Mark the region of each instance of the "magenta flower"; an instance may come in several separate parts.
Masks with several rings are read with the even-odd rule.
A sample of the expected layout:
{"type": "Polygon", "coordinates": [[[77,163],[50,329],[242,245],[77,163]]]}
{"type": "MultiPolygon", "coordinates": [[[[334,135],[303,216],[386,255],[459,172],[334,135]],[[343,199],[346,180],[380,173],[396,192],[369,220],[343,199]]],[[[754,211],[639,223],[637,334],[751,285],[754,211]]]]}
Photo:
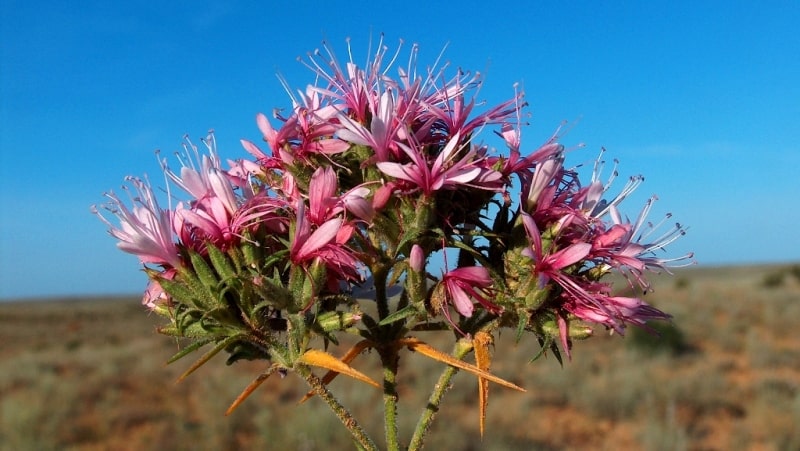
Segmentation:
{"type": "Polygon", "coordinates": [[[359,262],[346,245],[354,230],[352,225],[344,222],[342,218],[336,217],[329,219],[320,225],[312,232],[311,227],[311,222],[307,215],[304,202],[298,202],[296,209],[296,216],[295,233],[291,240],[290,251],[290,260],[296,265],[307,264],[318,258],[341,279],[353,281],[358,281],[362,278],[358,272],[359,262]]]}
{"type": "Polygon", "coordinates": [[[457,135],[468,136],[476,132],[479,128],[489,124],[501,124],[519,112],[519,104],[522,94],[518,92],[515,97],[497,105],[480,114],[472,115],[475,104],[474,96],[467,104],[464,98],[467,87],[475,87],[477,91],[482,82],[479,78],[479,74],[473,75],[459,71],[451,83],[437,91],[436,95],[430,97],[438,102],[429,104],[430,100],[422,104],[428,107],[427,112],[434,117],[451,136],[457,135]]]}
{"type": "Polygon", "coordinates": [[[617,296],[610,296],[600,293],[594,293],[593,296],[600,302],[595,305],[587,303],[574,302],[574,298],[568,297],[563,307],[582,320],[603,325],[624,336],[626,323],[645,328],[648,321],[657,320],[670,320],[671,316],[637,298],[617,296]],[[604,308],[599,308],[600,304],[604,308]]]}
{"type": "Polygon", "coordinates": [[[308,216],[312,223],[318,225],[343,211],[348,211],[360,219],[369,222],[374,214],[374,210],[370,201],[366,197],[370,194],[370,190],[363,186],[357,186],[340,196],[338,194],[338,182],[336,174],[331,167],[320,167],[313,173],[309,186],[309,207],[308,216]]]}
{"type": "Polygon", "coordinates": [[[377,166],[382,172],[395,178],[408,182],[423,193],[429,195],[441,189],[451,189],[461,185],[467,185],[484,172],[482,168],[476,165],[473,159],[475,151],[471,149],[458,159],[462,144],[459,135],[455,135],[448,141],[431,166],[429,166],[423,149],[417,144],[408,145],[398,144],[412,162],[407,164],[403,164],[388,162],[377,162],[377,166]]]}
{"type": "Polygon", "coordinates": [[[474,310],[472,299],[476,300],[486,309],[493,312],[498,312],[502,309],[488,299],[489,295],[487,290],[492,286],[492,280],[487,269],[483,267],[472,266],[455,269],[444,274],[441,280],[448,298],[456,310],[462,315],[466,317],[471,317],[474,310]]]}
{"type": "Polygon", "coordinates": [[[588,243],[581,242],[570,244],[556,252],[550,253],[549,250],[543,249],[543,245],[540,232],[533,218],[523,211],[521,215],[524,227],[529,240],[530,240],[531,246],[523,251],[523,255],[532,258],[534,263],[534,271],[539,275],[540,281],[540,287],[553,279],[560,283],[568,276],[561,270],[580,262],[588,256],[592,246],[588,243]]]}

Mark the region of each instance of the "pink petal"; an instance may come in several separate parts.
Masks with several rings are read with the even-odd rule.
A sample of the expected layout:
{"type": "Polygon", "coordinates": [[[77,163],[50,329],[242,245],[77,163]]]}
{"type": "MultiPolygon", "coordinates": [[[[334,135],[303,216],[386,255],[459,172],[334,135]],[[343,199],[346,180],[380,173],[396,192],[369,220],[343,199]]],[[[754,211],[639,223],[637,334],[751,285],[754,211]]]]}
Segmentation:
{"type": "Polygon", "coordinates": [[[259,160],[263,160],[268,158],[266,154],[265,154],[253,143],[247,140],[242,139],[240,142],[246,151],[252,155],[259,160]]]}
{"type": "Polygon", "coordinates": [[[587,243],[576,243],[553,254],[547,257],[547,260],[550,261],[551,266],[555,269],[560,269],[573,264],[579,261],[588,255],[591,250],[591,244],[587,243]]]}
{"type": "Polygon", "coordinates": [[[448,274],[452,277],[462,279],[467,281],[472,285],[476,285],[485,286],[491,284],[492,280],[487,269],[479,266],[471,266],[467,267],[463,267],[452,270],[448,274]]]}
{"type": "Polygon", "coordinates": [[[316,230],[308,238],[302,245],[297,252],[295,257],[300,260],[303,259],[325,245],[334,240],[342,223],[342,218],[334,218],[324,223],[316,230]]]}
{"type": "Polygon", "coordinates": [[[450,293],[455,309],[462,315],[466,317],[471,317],[474,309],[473,303],[467,295],[461,288],[454,285],[455,284],[450,284],[451,286],[450,293]]]}

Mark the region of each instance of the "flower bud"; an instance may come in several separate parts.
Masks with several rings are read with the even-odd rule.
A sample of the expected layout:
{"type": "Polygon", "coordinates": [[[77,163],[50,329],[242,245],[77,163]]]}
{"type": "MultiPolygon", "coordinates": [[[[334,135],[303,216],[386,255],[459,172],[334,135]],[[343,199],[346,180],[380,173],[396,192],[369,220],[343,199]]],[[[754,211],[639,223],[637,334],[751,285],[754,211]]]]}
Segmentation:
{"type": "Polygon", "coordinates": [[[424,261],[425,257],[422,248],[418,244],[414,244],[411,249],[409,259],[409,266],[413,271],[418,272],[422,271],[424,265],[424,261]]]}
{"type": "Polygon", "coordinates": [[[538,164],[531,180],[527,195],[526,204],[527,211],[533,211],[540,197],[545,189],[553,180],[555,176],[561,168],[563,157],[549,158],[538,164]]]}
{"type": "MultiPolygon", "coordinates": [[[[588,338],[593,335],[593,330],[587,325],[577,321],[569,321],[568,323],[567,334],[570,339],[575,339],[580,340],[588,338]]],[[[548,335],[552,337],[558,337],[560,333],[556,318],[552,318],[541,323],[542,330],[548,335]]]]}
{"type": "Polygon", "coordinates": [[[391,197],[392,193],[394,189],[394,183],[389,182],[383,185],[376,190],[373,196],[372,203],[372,207],[376,210],[380,210],[384,208],[388,202],[391,197]]]}
{"type": "Polygon", "coordinates": [[[362,315],[358,313],[334,311],[330,311],[321,314],[317,316],[316,321],[317,325],[325,332],[331,332],[343,330],[353,325],[361,319],[362,315]]]}

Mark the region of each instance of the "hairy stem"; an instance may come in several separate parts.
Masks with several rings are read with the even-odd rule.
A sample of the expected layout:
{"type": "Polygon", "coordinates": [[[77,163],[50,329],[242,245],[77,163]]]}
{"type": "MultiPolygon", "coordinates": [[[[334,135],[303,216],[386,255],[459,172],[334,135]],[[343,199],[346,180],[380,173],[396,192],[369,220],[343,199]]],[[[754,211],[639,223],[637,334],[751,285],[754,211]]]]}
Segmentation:
{"type": "Polygon", "coordinates": [[[391,451],[399,450],[397,416],[397,407],[398,397],[396,379],[398,367],[398,353],[396,348],[392,347],[391,348],[380,351],[381,360],[383,365],[384,405],[384,420],[385,434],[387,449],[391,451]]]}
{"type": "MultiPolygon", "coordinates": [[[[454,375],[458,372],[458,368],[448,365],[443,371],[434,387],[434,389],[429,397],[427,405],[416,427],[408,449],[410,451],[417,451],[422,449],[425,436],[429,430],[436,413],[438,412],[441,401],[445,393],[450,387],[450,382],[454,375]]],[[[467,340],[459,340],[455,346],[452,354],[456,359],[461,359],[469,353],[473,348],[471,341],[467,340]]]]}
{"type": "Polygon", "coordinates": [[[389,308],[386,288],[387,278],[389,272],[385,265],[381,264],[372,270],[375,292],[375,299],[378,311],[379,321],[385,319],[389,314],[389,308]]]}
{"type": "Polygon", "coordinates": [[[316,395],[326,402],[350,433],[355,441],[359,444],[362,449],[372,451],[378,451],[378,448],[361,426],[348,410],[343,407],[317,376],[312,373],[310,369],[304,366],[298,366],[296,369],[299,375],[305,379],[316,395]]]}

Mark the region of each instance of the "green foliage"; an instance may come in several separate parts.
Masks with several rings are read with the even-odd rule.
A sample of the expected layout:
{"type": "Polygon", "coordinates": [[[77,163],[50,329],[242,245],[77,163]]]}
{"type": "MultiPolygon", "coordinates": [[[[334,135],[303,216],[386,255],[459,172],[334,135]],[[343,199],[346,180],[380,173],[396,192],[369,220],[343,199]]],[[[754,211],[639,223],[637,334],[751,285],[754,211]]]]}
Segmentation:
{"type": "Polygon", "coordinates": [[[671,322],[656,321],[648,323],[647,327],[653,330],[648,330],[636,327],[630,327],[626,334],[626,340],[630,347],[641,351],[646,354],[664,353],[676,356],[689,352],[692,348],[688,342],[683,331],[671,322]]]}
{"type": "Polygon", "coordinates": [[[794,277],[796,281],[800,282],[800,264],[795,264],[788,269],[789,274],[790,274],[794,277]]]}
{"type": "Polygon", "coordinates": [[[761,283],[762,287],[770,289],[777,288],[785,284],[785,272],[779,270],[768,273],[763,276],[761,283]]]}
{"type": "Polygon", "coordinates": [[[690,283],[689,279],[686,277],[680,276],[682,277],[677,277],[674,284],[675,288],[681,290],[681,289],[685,289],[689,287],[690,283]]]}

